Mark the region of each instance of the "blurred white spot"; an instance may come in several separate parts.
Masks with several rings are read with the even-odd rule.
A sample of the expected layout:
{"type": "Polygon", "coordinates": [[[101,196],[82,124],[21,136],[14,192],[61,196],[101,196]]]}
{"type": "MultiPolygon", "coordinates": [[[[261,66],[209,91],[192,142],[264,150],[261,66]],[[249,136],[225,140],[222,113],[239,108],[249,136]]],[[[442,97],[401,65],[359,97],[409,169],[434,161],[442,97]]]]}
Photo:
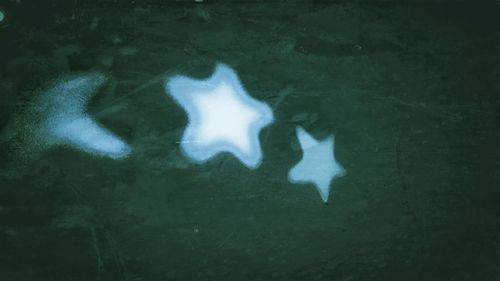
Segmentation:
{"type": "Polygon", "coordinates": [[[178,76],[168,79],[166,86],[167,91],[188,114],[189,122],[182,139],[180,143],[183,150],[188,156],[197,162],[204,162],[222,152],[229,152],[239,159],[243,164],[250,168],[255,168],[261,163],[262,153],[258,135],[261,129],[273,122],[273,115],[269,105],[251,98],[243,88],[235,72],[226,65],[219,64],[211,77],[204,80],[196,80],[183,76],[178,76]]]}
{"type": "Polygon", "coordinates": [[[130,47],[123,47],[118,50],[120,55],[131,56],[137,54],[138,50],[134,48],[130,47]]]}
{"type": "Polygon", "coordinates": [[[72,79],[59,81],[45,92],[44,96],[39,105],[43,110],[40,130],[40,134],[45,137],[47,143],[67,145],[94,154],[115,158],[121,158],[127,156],[130,152],[129,146],[112,133],[100,125],[85,112],[87,103],[97,90],[107,79],[102,75],[95,73],[82,75],[72,79]]]}
{"type": "Polygon", "coordinates": [[[61,145],[71,147],[91,153],[116,159],[126,157],[130,152],[129,146],[118,137],[95,121],[86,111],[87,105],[91,98],[106,81],[106,77],[98,73],[85,73],[77,75],[69,75],[50,83],[48,87],[36,92],[37,98],[27,106],[25,111],[17,114],[0,134],[0,139],[11,144],[17,152],[16,156],[22,162],[53,146],[61,145]]]}
{"type": "Polygon", "coordinates": [[[100,18],[96,16],[95,15],[92,19],[91,23],[89,28],[91,29],[89,30],[94,30],[98,27],[100,22],[100,18]]]}

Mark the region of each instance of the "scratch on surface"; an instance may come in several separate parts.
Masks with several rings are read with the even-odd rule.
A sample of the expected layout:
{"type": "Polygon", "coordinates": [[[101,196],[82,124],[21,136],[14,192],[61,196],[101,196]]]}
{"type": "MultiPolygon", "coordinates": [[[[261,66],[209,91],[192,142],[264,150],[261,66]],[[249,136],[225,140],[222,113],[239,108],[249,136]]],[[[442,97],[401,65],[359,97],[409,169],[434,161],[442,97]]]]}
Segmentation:
{"type": "MultiPolygon", "coordinates": [[[[271,97],[276,99],[272,105],[271,107],[274,113],[285,99],[288,96],[294,92],[294,90],[293,86],[289,85],[286,86],[286,87],[281,90],[274,96],[271,97]]],[[[263,139],[263,142],[267,142],[270,132],[270,131],[271,130],[267,129],[265,135],[263,139]]]]}
{"type": "Polygon", "coordinates": [[[286,86],[286,87],[278,92],[276,101],[273,103],[272,107],[273,111],[276,111],[279,106],[284,100],[284,99],[292,93],[293,93],[294,89],[293,86],[289,85],[286,86]]]}
{"type": "MultiPolygon", "coordinates": [[[[159,82],[163,83],[163,80],[170,75],[177,72],[177,71],[172,70],[168,70],[159,73],[155,75],[151,78],[141,84],[125,94],[111,101],[109,105],[113,105],[117,103],[146,89],[159,82]]],[[[189,63],[187,64],[181,68],[182,72],[188,72],[196,68],[197,67],[193,64],[195,63],[189,63]]],[[[104,109],[100,111],[95,113],[97,115],[101,114],[107,109],[104,109]]]]}
{"type": "Polygon", "coordinates": [[[103,231],[110,247],[112,251],[115,261],[122,271],[122,274],[125,281],[129,281],[129,275],[128,270],[122,257],[116,245],[116,242],[111,234],[105,229],[103,229],[103,231]]]}
{"type": "Polygon", "coordinates": [[[215,249],[217,250],[223,248],[233,235],[235,234],[236,230],[234,230],[230,232],[225,238],[225,239],[218,244],[215,249]]]}
{"type": "Polygon", "coordinates": [[[375,96],[374,99],[396,103],[400,105],[401,105],[413,108],[419,110],[421,110],[437,114],[445,116],[453,121],[459,121],[463,118],[460,115],[460,114],[449,111],[440,107],[428,105],[422,102],[409,102],[390,96],[375,96]]]}
{"type": "MultiPolygon", "coordinates": [[[[126,98],[138,93],[143,90],[160,81],[164,79],[165,75],[169,72],[161,72],[161,73],[151,78],[127,93],[111,101],[109,105],[113,105],[121,101],[126,98]]],[[[96,113],[96,115],[104,114],[102,113],[107,110],[105,108],[101,111],[96,113]]]]}
{"type": "Polygon", "coordinates": [[[99,244],[96,233],[95,226],[91,226],[90,228],[95,252],[96,252],[97,264],[97,274],[96,281],[101,281],[102,274],[104,266],[104,265],[100,252],[99,244]]]}
{"type": "MultiPolygon", "coordinates": [[[[105,239],[111,250],[114,259],[117,265],[120,269],[122,274],[122,280],[126,281],[130,281],[128,269],[126,265],[121,254],[120,253],[115,240],[109,231],[108,232],[98,215],[94,215],[94,224],[102,231],[105,236],[105,239]]],[[[104,262],[103,262],[99,246],[98,245],[97,232],[93,224],[91,227],[91,233],[93,242],[96,252],[98,266],[97,281],[100,281],[102,276],[102,272],[104,268],[104,262]]],[[[99,208],[91,203],[86,198],[78,188],[72,184],[69,184],[70,189],[73,191],[77,198],[77,199],[81,201],[81,204],[85,204],[91,207],[99,214],[99,208]]]]}

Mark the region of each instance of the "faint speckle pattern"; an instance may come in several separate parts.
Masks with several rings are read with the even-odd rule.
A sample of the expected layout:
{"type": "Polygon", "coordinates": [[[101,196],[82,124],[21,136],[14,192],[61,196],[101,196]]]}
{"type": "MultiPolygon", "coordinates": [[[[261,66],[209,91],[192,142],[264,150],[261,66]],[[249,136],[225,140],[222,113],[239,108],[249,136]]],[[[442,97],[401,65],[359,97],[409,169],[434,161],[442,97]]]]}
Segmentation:
{"type": "Polygon", "coordinates": [[[3,138],[12,141],[21,140],[17,145],[17,150],[28,157],[33,153],[39,152],[56,145],[64,145],[97,155],[109,157],[115,159],[123,158],[129,154],[131,149],[127,144],[114,134],[97,123],[86,111],[86,107],[90,99],[105,82],[107,77],[99,73],[86,73],[77,75],[69,75],[52,82],[49,87],[38,91],[39,96],[30,106],[27,111],[22,114],[9,126],[7,131],[3,133],[3,138]]]}

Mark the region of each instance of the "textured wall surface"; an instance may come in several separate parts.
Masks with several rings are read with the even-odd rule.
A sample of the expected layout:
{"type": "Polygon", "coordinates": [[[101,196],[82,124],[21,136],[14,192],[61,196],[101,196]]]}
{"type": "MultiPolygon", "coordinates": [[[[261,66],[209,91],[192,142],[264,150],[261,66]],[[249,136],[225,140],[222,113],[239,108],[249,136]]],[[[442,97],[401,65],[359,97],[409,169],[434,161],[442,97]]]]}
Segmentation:
{"type": "Polygon", "coordinates": [[[116,161],[61,147],[34,154],[15,143],[2,144],[0,154],[0,281],[35,281],[279,280],[372,280],[498,280],[500,273],[500,189],[500,124],[500,32],[500,4],[452,2],[343,2],[237,1],[230,4],[216,2],[108,1],[22,1],[1,3],[7,15],[0,25],[0,123],[5,135],[17,130],[6,124],[33,104],[38,87],[62,74],[83,71],[100,71],[109,75],[109,81],[92,99],[87,112],[127,142],[134,151],[127,159],[116,161]],[[183,156],[178,144],[187,121],[184,111],[164,92],[163,81],[166,75],[181,74],[201,78],[209,76],[216,62],[223,62],[235,69],[249,94],[273,107],[275,122],[260,135],[264,158],[260,168],[250,171],[230,155],[221,155],[202,165],[192,163],[183,156]],[[300,125],[319,139],[335,134],[337,158],[348,172],[334,182],[329,203],[324,205],[313,186],[289,184],[286,173],[300,158],[301,153],[295,135],[295,127],[300,125]]]}

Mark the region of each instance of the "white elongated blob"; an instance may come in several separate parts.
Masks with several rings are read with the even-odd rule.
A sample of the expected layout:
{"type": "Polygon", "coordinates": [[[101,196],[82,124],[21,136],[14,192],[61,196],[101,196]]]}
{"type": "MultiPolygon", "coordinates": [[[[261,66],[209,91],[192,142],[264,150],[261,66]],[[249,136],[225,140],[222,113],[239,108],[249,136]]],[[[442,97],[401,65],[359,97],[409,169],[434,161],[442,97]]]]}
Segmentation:
{"type": "Polygon", "coordinates": [[[296,132],[299,143],[303,151],[303,157],[289,172],[288,177],[290,182],[303,184],[308,183],[314,184],[324,202],[327,202],[329,196],[331,183],[334,178],[345,175],[345,170],[335,158],[334,153],[334,137],[333,135],[320,142],[315,139],[301,127],[297,127],[296,132]]]}
{"type": "Polygon", "coordinates": [[[75,147],[76,148],[91,153],[106,156],[113,158],[121,158],[127,156],[130,151],[127,144],[106,129],[97,124],[92,118],[86,116],[82,116],[71,121],[63,122],[51,130],[52,137],[59,143],[75,147]]]}
{"type": "Polygon", "coordinates": [[[91,153],[116,159],[126,157],[130,152],[129,146],[118,137],[98,124],[95,120],[85,112],[86,107],[90,99],[104,83],[106,79],[104,75],[97,73],[91,73],[78,76],[76,78],[62,79],[55,83],[55,85],[47,90],[43,97],[42,102],[46,117],[45,122],[40,128],[40,132],[46,139],[49,143],[66,145],[91,153]]]}
{"type": "Polygon", "coordinates": [[[273,122],[273,113],[267,104],[254,99],[245,91],[236,74],[231,68],[223,64],[218,64],[212,76],[204,80],[197,80],[184,76],[176,76],[166,79],[166,90],[187,113],[189,120],[181,142],[181,147],[187,156],[196,162],[203,163],[221,152],[229,152],[239,159],[246,166],[253,169],[259,166],[262,159],[262,153],[258,136],[262,128],[273,122]]]}
{"type": "Polygon", "coordinates": [[[86,111],[86,107],[90,99],[105,82],[107,77],[99,73],[85,73],[77,75],[68,75],[51,83],[48,87],[37,92],[38,96],[24,114],[20,115],[4,134],[3,138],[11,139],[20,138],[21,146],[16,148],[25,154],[40,152],[56,145],[66,145],[90,153],[115,159],[123,158],[131,152],[128,145],[118,137],[97,123],[86,111]],[[17,137],[10,136],[17,135],[17,137]]]}

